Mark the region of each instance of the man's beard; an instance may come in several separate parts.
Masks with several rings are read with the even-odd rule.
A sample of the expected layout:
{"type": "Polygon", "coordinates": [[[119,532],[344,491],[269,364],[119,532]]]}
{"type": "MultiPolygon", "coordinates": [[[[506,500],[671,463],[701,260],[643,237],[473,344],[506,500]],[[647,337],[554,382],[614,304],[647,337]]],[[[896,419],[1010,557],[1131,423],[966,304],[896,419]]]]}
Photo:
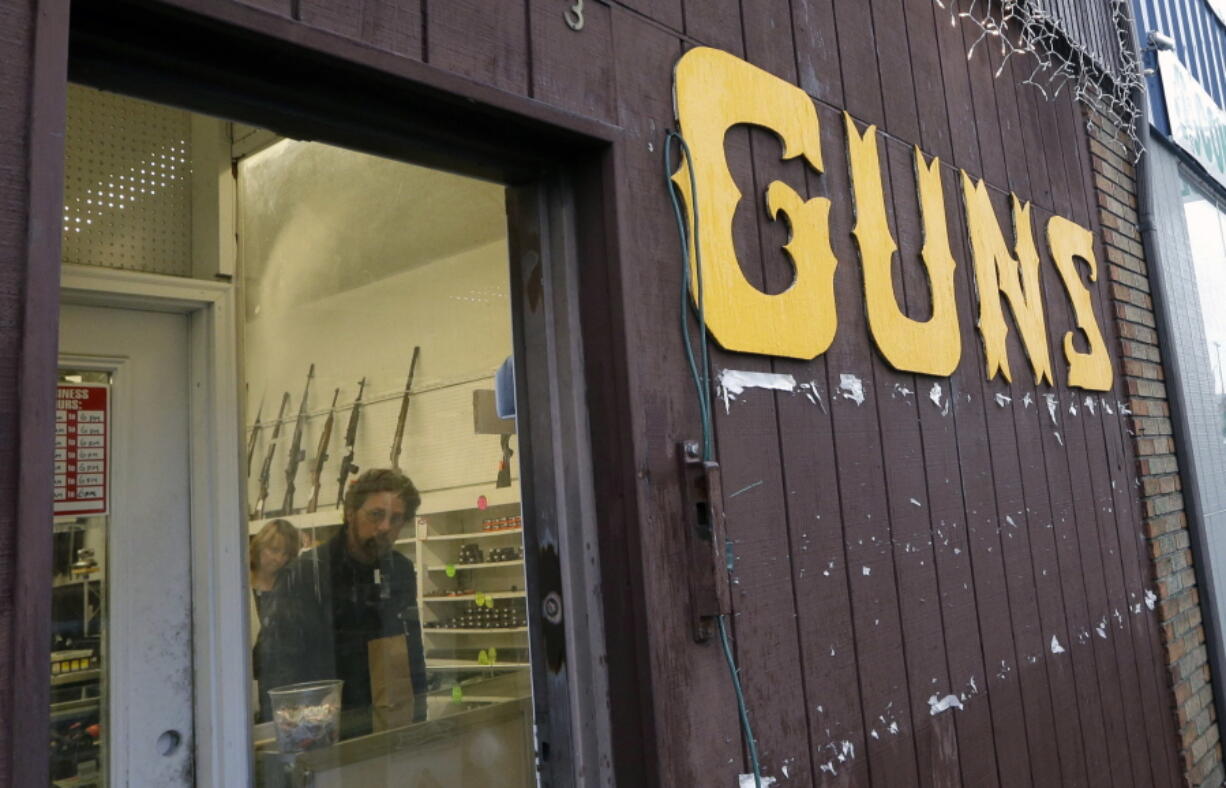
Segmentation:
{"type": "Polygon", "coordinates": [[[372,559],[378,559],[387,555],[392,551],[394,543],[390,540],[382,540],[376,536],[372,536],[362,542],[361,547],[365,555],[372,559]]]}

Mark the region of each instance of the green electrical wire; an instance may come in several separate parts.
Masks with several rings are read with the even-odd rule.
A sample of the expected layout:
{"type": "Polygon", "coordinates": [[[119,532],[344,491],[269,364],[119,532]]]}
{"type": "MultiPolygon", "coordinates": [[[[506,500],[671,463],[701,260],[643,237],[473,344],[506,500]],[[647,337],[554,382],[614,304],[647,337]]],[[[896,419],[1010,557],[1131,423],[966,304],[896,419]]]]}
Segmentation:
{"type": "MultiPolygon", "coordinates": [[[[683,278],[681,292],[680,325],[688,364],[697,394],[702,425],[702,456],[704,463],[714,460],[710,387],[710,366],[704,306],[703,273],[701,258],[701,245],[695,240],[695,277],[697,288],[697,307],[702,365],[700,373],[692,344],[687,317],[690,306],[690,289],[691,277],[689,236],[680,201],[679,191],[672,179],[672,150],[674,142],[679,146],[686,162],[689,176],[694,239],[698,237],[699,217],[696,197],[697,192],[692,155],[683,137],[675,131],[668,131],[665,137],[663,155],[665,180],[672,202],[681,242],[683,278]]],[[[741,727],[748,749],[756,788],[762,788],[761,767],[738,669],[727,632],[726,616],[720,614],[717,618],[722,650],[729,669],[736,696],[741,727]]],[[[731,551],[728,550],[728,572],[732,569],[731,551]]]]}
{"type": "MultiPolygon", "coordinates": [[[[681,148],[685,161],[692,161],[692,156],[685,140],[677,132],[669,131],[666,136],[663,154],[666,182],[670,195],[679,232],[683,265],[682,275],[680,320],[683,342],[699,405],[702,430],[702,457],[704,462],[713,460],[712,420],[710,398],[710,368],[705,317],[705,305],[700,245],[695,242],[698,321],[701,341],[702,371],[700,375],[695,357],[687,321],[687,313],[690,306],[690,288],[691,276],[689,235],[680,202],[681,198],[677,187],[671,177],[672,146],[675,141],[681,148]]],[[[696,194],[696,183],[692,168],[688,168],[691,195],[696,194]]],[[[698,209],[693,205],[694,237],[698,232],[698,209]]]]}

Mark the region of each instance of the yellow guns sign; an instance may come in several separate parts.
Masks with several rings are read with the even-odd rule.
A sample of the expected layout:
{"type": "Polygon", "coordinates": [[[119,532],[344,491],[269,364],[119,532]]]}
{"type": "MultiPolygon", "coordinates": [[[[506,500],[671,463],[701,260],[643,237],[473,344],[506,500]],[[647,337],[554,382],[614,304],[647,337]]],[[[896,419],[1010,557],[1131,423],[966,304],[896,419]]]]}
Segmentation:
{"type": "MultiPolygon", "coordinates": [[[[791,240],[783,248],[796,270],[792,286],[773,296],[757,289],[744,277],[734,248],[733,217],[742,196],[734,182],[723,148],[727,130],[742,123],[766,128],[781,138],[784,160],[799,157],[816,172],[823,172],[819,119],[812,99],[802,90],[726,52],[700,46],[687,52],[675,66],[676,117],[692,156],[672,176],[684,195],[691,228],[695,204],[701,219],[698,235],[690,234],[691,254],[701,244],[704,312],[709,330],[728,350],[812,360],[829,349],[839,327],[833,277],[838,263],[830,243],[829,198],[805,198],[782,181],[772,181],[765,190],[766,209],[772,219],[786,218],[791,240]]],[[[898,305],[891,274],[896,247],[887,220],[876,127],[860,132],[850,116],[843,114],[855,212],[854,236],[859,250],[869,328],[879,352],[898,370],[948,377],[960,362],[961,347],[954,281],[957,264],[951,252],[939,161],[914,148],[917,195],[924,240],[920,258],[930,284],[931,318],[921,321],[908,317],[898,305]]],[[[1030,205],[1011,195],[1014,244],[1011,249],[993,211],[985,184],[961,172],[961,189],[979,309],[978,325],[983,341],[987,377],[1013,380],[1006,350],[1005,302],[1011,312],[1037,384],[1053,381],[1040,282],[1040,257],[1034,239],[1030,205]]],[[[1087,290],[1074,262],[1077,257],[1086,262],[1090,283],[1098,279],[1092,232],[1067,219],[1054,215],[1046,224],[1046,243],[1071,304],[1076,326],[1088,340],[1088,351],[1076,350],[1072,330],[1065,335],[1062,347],[1070,386],[1103,391],[1111,389],[1114,371],[1087,290]]]]}

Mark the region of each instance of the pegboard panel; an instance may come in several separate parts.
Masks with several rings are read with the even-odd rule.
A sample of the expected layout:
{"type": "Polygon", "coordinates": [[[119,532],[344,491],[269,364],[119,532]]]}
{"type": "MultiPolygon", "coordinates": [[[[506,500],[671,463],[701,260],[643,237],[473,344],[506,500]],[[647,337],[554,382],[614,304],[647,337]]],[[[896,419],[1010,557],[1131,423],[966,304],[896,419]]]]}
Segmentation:
{"type": "Polygon", "coordinates": [[[64,262],[182,276],[191,276],[191,123],[188,112],[76,85],[68,86],[63,247],[64,262]]]}

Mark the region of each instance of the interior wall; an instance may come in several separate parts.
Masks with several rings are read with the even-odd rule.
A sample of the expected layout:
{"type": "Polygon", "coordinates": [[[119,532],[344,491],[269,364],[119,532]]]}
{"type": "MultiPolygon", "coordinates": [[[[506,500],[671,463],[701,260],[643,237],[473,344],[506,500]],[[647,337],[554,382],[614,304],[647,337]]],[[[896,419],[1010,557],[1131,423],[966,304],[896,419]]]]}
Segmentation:
{"type": "Polygon", "coordinates": [[[291,395],[270,480],[269,513],[281,507],[289,445],[309,366],[316,365],[308,401],[310,418],[301,443],[308,453],[298,472],[296,506],[305,505],[308,473],[334,392],[340,390],[320,501],[332,506],[337,496],[336,475],[350,408],[362,377],[366,380],[354,461],[363,469],[389,465],[389,454],[414,346],[421,348],[404,435],[402,466],[424,493],[493,484],[501,455],[498,436],[474,434],[472,391],[493,388],[493,372],[511,353],[507,250],[501,187],[312,143],[286,142],[242,162],[239,178],[240,255],[247,317],[243,334],[248,430],[262,407],[261,428],[249,481],[249,503],[257,499],[259,470],[284,391],[291,395]]]}

